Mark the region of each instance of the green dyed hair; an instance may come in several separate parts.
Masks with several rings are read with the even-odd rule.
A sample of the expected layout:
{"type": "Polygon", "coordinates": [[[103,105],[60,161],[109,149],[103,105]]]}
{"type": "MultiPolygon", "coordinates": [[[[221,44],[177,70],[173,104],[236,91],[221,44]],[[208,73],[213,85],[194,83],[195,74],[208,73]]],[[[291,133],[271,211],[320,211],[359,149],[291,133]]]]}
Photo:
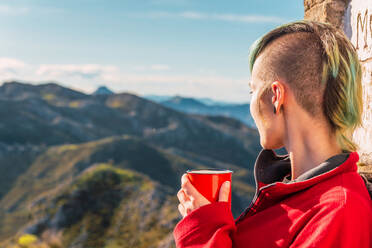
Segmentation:
{"type": "Polygon", "coordinates": [[[265,56],[264,80],[270,84],[279,77],[285,78],[293,91],[297,101],[306,110],[315,117],[318,113],[315,109],[320,107],[336,136],[338,143],[343,150],[352,151],[357,150],[357,146],[352,140],[352,135],[355,129],[361,125],[362,106],[362,87],[361,83],[362,71],[355,49],[344,33],[329,24],[312,21],[301,20],[277,27],[259,39],[251,46],[249,58],[251,75],[256,60],[263,51],[269,50],[265,56]],[[313,100],[318,98],[320,101],[313,100]]]}

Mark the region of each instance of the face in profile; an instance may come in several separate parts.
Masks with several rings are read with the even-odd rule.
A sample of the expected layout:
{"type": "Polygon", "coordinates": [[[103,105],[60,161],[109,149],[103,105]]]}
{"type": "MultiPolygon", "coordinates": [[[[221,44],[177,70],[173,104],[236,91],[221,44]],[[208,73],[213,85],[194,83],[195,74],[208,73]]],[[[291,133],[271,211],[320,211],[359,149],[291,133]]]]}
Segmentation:
{"type": "Polygon", "coordinates": [[[284,134],[285,136],[284,127],[284,123],[283,110],[276,114],[274,114],[275,99],[273,91],[271,89],[271,82],[265,82],[260,78],[260,73],[263,73],[260,67],[262,58],[262,56],[259,56],[256,61],[253,68],[252,72],[250,85],[252,92],[251,102],[250,107],[250,111],[258,129],[260,136],[260,140],[261,146],[265,149],[276,149],[280,148],[284,146],[284,134]],[[264,92],[264,88],[266,88],[269,83],[269,91],[264,92]]]}

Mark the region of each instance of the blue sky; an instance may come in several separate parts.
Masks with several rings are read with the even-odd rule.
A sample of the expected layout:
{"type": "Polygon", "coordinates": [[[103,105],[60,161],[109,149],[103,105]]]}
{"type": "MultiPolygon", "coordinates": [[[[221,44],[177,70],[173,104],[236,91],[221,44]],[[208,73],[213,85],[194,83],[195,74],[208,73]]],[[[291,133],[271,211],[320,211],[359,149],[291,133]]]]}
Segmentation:
{"type": "Polygon", "coordinates": [[[249,76],[247,59],[249,46],[260,36],[278,25],[303,18],[303,1],[297,0],[241,0],[236,1],[206,0],[81,0],[68,0],[60,1],[52,0],[0,0],[0,30],[1,34],[0,47],[0,78],[1,82],[13,79],[32,82],[57,81],[64,85],[90,93],[99,85],[105,85],[118,92],[129,92],[137,94],[180,95],[195,97],[208,97],[213,99],[237,102],[245,102],[249,100],[249,89],[247,83],[249,76]]]}

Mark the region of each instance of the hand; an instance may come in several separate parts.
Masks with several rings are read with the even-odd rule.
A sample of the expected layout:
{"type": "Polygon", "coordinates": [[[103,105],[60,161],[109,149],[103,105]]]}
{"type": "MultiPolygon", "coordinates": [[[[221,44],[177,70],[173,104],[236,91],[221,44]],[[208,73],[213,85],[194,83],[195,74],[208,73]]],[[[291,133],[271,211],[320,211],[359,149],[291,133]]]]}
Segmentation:
{"type": "MultiPolygon", "coordinates": [[[[198,192],[196,188],[192,185],[187,176],[187,174],[183,174],[181,181],[181,189],[178,191],[177,196],[180,202],[178,209],[184,219],[184,217],[194,210],[200,207],[212,203],[198,192]]],[[[218,202],[228,202],[229,195],[230,189],[230,182],[226,180],[222,185],[219,192],[219,197],[218,202]]]]}

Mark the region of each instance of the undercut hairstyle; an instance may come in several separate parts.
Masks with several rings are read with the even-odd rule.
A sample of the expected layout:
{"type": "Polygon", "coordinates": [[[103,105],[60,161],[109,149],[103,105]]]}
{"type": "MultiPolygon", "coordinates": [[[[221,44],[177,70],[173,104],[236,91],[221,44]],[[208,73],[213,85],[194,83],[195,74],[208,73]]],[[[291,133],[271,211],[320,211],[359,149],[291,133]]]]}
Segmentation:
{"type": "Polygon", "coordinates": [[[328,24],[312,21],[302,20],[277,27],[262,37],[253,44],[250,50],[249,60],[251,74],[256,60],[262,54],[262,63],[260,67],[259,78],[266,83],[261,90],[262,97],[270,92],[271,83],[275,81],[285,81],[291,89],[299,105],[313,117],[324,115],[336,137],[341,148],[346,151],[357,151],[357,146],[352,140],[352,135],[355,129],[361,125],[361,117],[363,108],[361,79],[362,75],[361,67],[354,47],[342,31],[328,24]]]}

